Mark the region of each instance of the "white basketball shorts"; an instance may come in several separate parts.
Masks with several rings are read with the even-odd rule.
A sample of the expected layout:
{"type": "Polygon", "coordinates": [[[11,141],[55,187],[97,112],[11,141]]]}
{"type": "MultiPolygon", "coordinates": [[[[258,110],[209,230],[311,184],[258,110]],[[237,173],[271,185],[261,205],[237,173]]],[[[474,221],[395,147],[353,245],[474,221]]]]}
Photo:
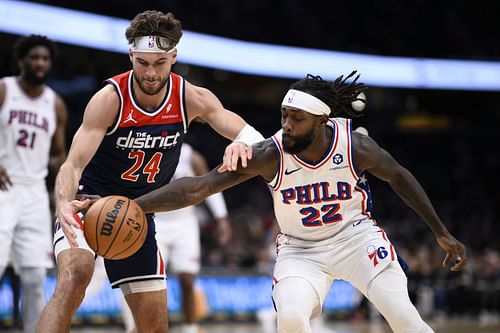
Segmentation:
{"type": "Polygon", "coordinates": [[[34,184],[15,184],[6,191],[0,191],[0,266],[6,266],[10,258],[14,269],[35,267],[48,268],[53,267],[52,237],[52,226],[48,192],[44,180],[34,184]]]}
{"type": "Polygon", "coordinates": [[[163,257],[170,272],[175,274],[184,273],[198,274],[200,270],[200,233],[198,221],[195,214],[186,214],[181,218],[177,214],[175,219],[170,219],[168,213],[155,213],[156,237],[158,246],[163,257]]]}
{"type": "Polygon", "coordinates": [[[366,295],[368,283],[393,261],[397,261],[397,256],[395,250],[384,231],[370,220],[366,220],[348,227],[330,239],[318,241],[307,241],[280,234],[277,239],[278,254],[273,276],[275,284],[287,277],[301,277],[309,281],[317,291],[322,306],[334,279],[341,279],[349,282],[362,293],[366,295]]]}

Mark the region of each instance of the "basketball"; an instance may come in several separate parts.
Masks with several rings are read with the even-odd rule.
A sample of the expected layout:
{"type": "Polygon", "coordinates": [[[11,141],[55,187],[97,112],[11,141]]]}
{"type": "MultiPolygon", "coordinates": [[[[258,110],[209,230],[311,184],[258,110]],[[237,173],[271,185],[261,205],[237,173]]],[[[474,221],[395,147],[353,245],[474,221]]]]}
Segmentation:
{"type": "Polygon", "coordinates": [[[83,218],[84,234],[86,240],[91,249],[97,254],[107,259],[112,259],[117,260],[126,258],[137,252],[142,246],[146,238],[148,229],[146,217],[141,207],[127,197],[114,195],[101,198],[94,203],[88,210],[83,218]]]}

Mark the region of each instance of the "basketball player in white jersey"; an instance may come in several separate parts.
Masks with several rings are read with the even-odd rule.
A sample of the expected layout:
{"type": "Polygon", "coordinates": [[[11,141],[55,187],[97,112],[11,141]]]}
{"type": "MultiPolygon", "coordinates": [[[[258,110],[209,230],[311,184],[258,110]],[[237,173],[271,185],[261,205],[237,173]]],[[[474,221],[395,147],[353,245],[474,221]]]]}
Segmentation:
{"type": "Polygon", "coordinates": [[[36,321],[45,303],[45,298],[43,286],[47,268],[53,267],[52,252],[52,228],[48,193],[45,183],[49,165],[57,169],[65,158],[64,139],[67,114],[63,100],[44,83],[50,70],[55,51],[55,44],[44,36],[32,35],[18,40],[15,46],[15,58],[20,70],[20,76],[5,77],[0,82],[0,274],[0,278],[3,274],[10,256],[15,270],[20,276],[23,292],[24,332],[34,332],[36,321]]]}
{"type": "Polygon", "coordinates": [[[397,260],[397,255],[387,236],[371,216],[371,202],[364,171],[387,182],[409,207],[413,209],[432,230],[440,247],[447,253],[442,266],[453,261],[452,272],[463,268],[467,260],[464,246],[451,235],[438,216],[425,192],[415,177],[370,137],[352,131],[351,120],[339,116],[357,116],[349,106],[364,87],[356,78],[350,83],[345,82],[354,72],[345,79],[341,76],[333,82],[324,81],[318,76],[309,75],[304,79],[293,84],[282,101],[281,114],[282,129],[271,138],[255,145],[253,158],[248,167],[234,172],[221,174],[214,170],[201,177],[183,178],[136,199],[146,212],[168,210],[195,204],[207,196],[259,175],[267,180],[273,197],[275,214],[282,233],[277,238],[278,254],[273,276],[273,299],[276,306],[278,332],[311,332],[310,319],[321,313],[323,302],[334,279],[342,279],[348,281],[368,298],[386,319],[394,332],[425,333],[433,331],[421,318],[408,297],[406,276],[397,260]]]}
{"type": "MultiPolygon", "coordinates": [[[[161,253],[170,271],[178,276],[182,292],[182,307],[185,321],[181,327],[181,333],[197,333],[199,328],[195,298],[195,279],[200,270],[201,245],[200,240],[200,228],[194,205],[177,210],[155,214],[156,238],[161,253]]],[[[184,177],[205,175],[209,170],[207,162],[203,156],[188,144],[183,143],[178,164],[171,181],[184,177]]],[[[216,193],[206,199],[206,203],[217,223],[219,245],[226,245],[231,236],[231,232],[226,205],[222,193],[216,193]]],[[[126,332],[133,332],[134,323],[129,308],[124,304],[124,321],[126,328],[126,332]]]]}

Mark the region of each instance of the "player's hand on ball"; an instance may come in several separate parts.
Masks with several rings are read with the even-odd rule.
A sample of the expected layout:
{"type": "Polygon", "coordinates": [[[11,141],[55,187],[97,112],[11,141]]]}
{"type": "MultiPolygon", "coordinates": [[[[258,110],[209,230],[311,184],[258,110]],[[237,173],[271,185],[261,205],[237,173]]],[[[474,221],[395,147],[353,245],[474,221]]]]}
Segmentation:
{"type": "Polygon", "coordinates": [[[237,171],[238,161],[241,160],[241,164],[243,168],[247,167],[247,160],[252,159],[252,153],[253,151],[251,146],[249,146],[242,142],[233,142],[226,147],[225,152],[223,157],[223,161],[222,165],[218,168],[218,172],[221,173],[228,171],[237,171]]]}
{"type": "Polygon", "coordinates": [[[70,245],[75,248],[78,247],[77,236],[73,229],[74,228],[82,229],[82,225],[77,220],[74,215],[79,211],[88,208],[90,202],[89,198],[82,201],[78,200],[74,200],[70,202],[66,202],[60,205],[56,213],[57,218],[60,225],[70,245]]]}
{"type": "Polygon", "coordinates": [[[101,198],[103,198],[99,195],[81,194],[77,194],[76,197],[77,200],[83,201],[87,199],[90,200],[89,205],[88,207],[92,206],[95,202],[101,198]]]}

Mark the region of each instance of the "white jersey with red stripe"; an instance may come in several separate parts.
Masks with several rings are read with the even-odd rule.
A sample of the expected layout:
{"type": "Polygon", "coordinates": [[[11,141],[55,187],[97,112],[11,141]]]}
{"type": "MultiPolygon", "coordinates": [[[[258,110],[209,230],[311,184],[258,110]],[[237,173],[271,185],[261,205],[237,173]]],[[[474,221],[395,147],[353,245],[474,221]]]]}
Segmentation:
{"type": "Polygon", "coordinates": [[[0,108],[0,163],[6,170],[12,182],[27,184],[42,181],[48,173],[49,156],[52,139],[57,126],[56,105],[56,93],[46,85],[39,97],[29,97],[21,88],[16,77],[5,77],[3,81],[5,85],[5,93],[4,100],[0,108]]]}
{"type": "Polygon", "coordinates": [[[371,197],[364,177],[359,177],[354,169],[352,149],[352,129],[351,120],[339,118],[329,120],[328,125],[332,130],[332,140],[329,148],[321,160],[313,164],[300,159],[297,155],[284,152],[282,141],[282,130],[278,131],[272,138],[280,154],[280,164],[278,173],[269,185],[272,190],[275,214],[281,229],[281,233],[301,240],[323,240],[334,236],[349,226],[359,221],[370,219],[371,197]]]}

